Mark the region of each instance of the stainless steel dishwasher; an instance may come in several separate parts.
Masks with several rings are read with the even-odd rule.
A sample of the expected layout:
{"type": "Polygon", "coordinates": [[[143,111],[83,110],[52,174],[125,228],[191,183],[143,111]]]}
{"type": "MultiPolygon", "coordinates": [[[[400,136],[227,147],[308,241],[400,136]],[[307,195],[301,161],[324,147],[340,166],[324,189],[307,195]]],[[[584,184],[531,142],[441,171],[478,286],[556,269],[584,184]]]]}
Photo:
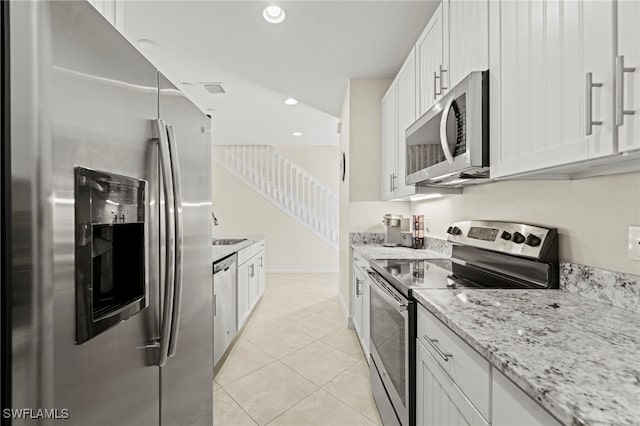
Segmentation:
{"type": "Polygon", "coordinates": [[[232,255],[214,263],[213,272],[213,296],[214,328],[214,357],[213,361],[214,367],[222,357],[232,341],[237,332],[236,304],[237,282],[237,254],[232,255]]]}

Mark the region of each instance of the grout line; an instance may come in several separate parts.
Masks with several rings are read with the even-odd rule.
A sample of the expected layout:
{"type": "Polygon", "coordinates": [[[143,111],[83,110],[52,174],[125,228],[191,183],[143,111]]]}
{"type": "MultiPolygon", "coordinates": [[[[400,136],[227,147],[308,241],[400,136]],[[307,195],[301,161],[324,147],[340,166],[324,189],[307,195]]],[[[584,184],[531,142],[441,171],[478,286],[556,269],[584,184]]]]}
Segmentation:
{"type": "MultiPolygon", "coordinates": [[[[242,407],[228,392],[221,387],[220,389],[233,401],[236,405],[237,406],[257,425],[255,426],[259,426],[259,423],[242,407]]],[[[214,400],[214,409],[215,407],[215,398],[214,400]]]]}

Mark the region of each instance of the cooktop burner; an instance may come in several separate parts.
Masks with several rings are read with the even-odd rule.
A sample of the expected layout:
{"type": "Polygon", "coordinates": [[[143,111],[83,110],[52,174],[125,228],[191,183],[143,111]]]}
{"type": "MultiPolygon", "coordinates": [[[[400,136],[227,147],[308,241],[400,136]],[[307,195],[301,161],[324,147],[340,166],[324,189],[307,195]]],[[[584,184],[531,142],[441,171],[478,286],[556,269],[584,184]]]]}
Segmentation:
{"type": "Polygon", "coordinates": [[[447,259],[433,259],[415,260],[402,259],[398,260],[372,260],[370,263],[373,268],[392,284],[395,288],[406,296],[410,296],[413,289],[438,289],[468,287],[476,287],[478,286],[466,280],[462,280],[452,274],[452,262],[447,259]]]}

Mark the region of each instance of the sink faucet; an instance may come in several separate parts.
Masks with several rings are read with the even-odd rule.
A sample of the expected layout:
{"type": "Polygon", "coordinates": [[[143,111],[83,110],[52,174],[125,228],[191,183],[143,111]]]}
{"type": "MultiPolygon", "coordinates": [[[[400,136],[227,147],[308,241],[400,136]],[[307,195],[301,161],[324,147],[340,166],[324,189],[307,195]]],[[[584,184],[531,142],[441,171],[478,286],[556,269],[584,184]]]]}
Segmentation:
{"type": "Polygon", "coordinates": [[[213,220],[213,222],[214,226],[218,226],[219,225],[218,220],[215,215],[213,211],[211,213],[213,220]]]}

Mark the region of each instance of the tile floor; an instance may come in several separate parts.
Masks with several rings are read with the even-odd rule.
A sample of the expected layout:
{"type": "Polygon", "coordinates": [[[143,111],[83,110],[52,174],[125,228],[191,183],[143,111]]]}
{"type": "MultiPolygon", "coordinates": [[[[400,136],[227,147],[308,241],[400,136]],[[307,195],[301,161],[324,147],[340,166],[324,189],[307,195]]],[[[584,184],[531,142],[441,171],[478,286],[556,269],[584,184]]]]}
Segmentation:
{"type": "Polygon", "coordinates": [[[381,424],[370,390],[367,364],[354,331],[347,328],[337,296],[337,274],[268,274],[266,290],[238,340],[214,380],[214,426],[270,425],[315,425],[338,426],[373,425],[381,424]]]}

